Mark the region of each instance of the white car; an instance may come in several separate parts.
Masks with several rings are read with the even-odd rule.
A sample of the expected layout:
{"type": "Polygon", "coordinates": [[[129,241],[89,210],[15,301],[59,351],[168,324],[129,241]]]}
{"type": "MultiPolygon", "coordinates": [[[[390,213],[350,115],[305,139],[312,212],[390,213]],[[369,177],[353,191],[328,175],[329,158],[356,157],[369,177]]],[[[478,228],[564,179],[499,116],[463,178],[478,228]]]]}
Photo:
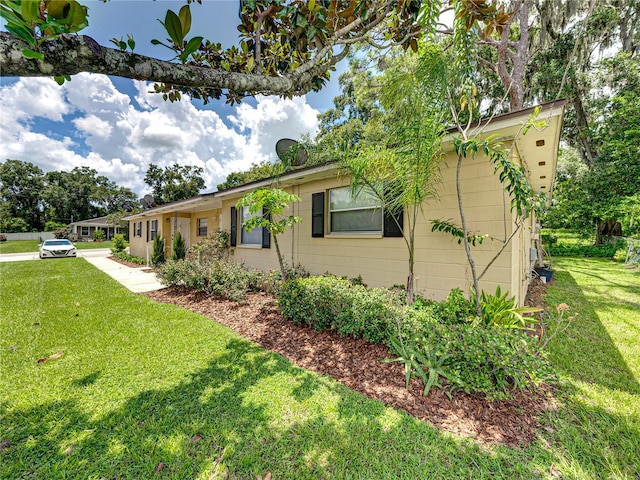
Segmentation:
{"type": "Polygon", "coordinates": [[[39,255],[40,259],[49,258],[77,257],[77,253],[76,248],[73,243],[66,239],[51,239],[49,240],[45,240],[39,249],[39,255]]]}

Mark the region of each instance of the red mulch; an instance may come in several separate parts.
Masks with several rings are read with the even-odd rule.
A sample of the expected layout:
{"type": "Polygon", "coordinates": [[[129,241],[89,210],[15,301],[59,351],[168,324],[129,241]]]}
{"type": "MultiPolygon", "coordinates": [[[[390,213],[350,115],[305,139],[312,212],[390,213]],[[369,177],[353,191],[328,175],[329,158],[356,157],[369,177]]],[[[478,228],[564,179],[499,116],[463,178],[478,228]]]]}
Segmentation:
{"type": "Polygon", "coordinates": [[[534,439],[539,425],[538,414],[556,407],[551,387],[543,386],[536,392],[523,392],[515,394],[513,399],[501,401],[487,401],[484,396],[455,392],[450,399],[441,389],[432,389],[427,397],[423,396],[423,383],[418,379],[412,379],[408,391],[405,386],[403,365],[379,362],[391,356],[387,348],[328,332],[318,332],[306,325],[296,325],[284,319],[277,309],[276,302],[272,296],[262,293],[251,293],[244,302],[239,303],[211,298],[200,292],[189,291],[179,288],[169,288],[145,294],[156,301],[178,305],[204,315],[230,328],[267,349],[279,353],[298,366],[330,377],[367,396],[379,400],[386,404],[406,411],[417,418],[430,423],[442,430],[474,439],[481,444],[502,444],[525,447],[534,439]]]}

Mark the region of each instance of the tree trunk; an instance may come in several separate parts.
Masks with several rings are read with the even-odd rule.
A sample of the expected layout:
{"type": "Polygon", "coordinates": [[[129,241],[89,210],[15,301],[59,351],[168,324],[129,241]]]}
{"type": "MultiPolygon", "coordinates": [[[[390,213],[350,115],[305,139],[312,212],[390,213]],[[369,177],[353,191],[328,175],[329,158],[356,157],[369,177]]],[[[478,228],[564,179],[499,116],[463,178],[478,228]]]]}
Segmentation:
{"type": "Polygon", "coordinates": [[[598,219],[597,230],[596,244],[602,245],[606,243],[610,237],[622,237],[622,227],[620,222],[615,219],[611,220],[604,220],[598,219]]]}
{"type": "Polygon", "coordinates": [[[280,268],[281,276],[281,281],[284,282],[287,280],[287,277],[282,256],[280,252],[279,245],[277,239],[277,235],[273,234],[272,235],[277,255],[280,268]]]}

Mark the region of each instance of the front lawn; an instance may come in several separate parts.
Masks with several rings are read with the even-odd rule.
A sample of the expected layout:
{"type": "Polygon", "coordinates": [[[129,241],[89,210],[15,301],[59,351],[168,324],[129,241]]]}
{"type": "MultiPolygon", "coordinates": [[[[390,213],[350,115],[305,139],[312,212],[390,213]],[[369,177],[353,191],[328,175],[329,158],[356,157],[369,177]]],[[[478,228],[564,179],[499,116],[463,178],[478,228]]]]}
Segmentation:
{"type": "MultiPolygon", "coordinates": [[[[0,242],[0,254],[17,253],[21,253],[38,252],[38,244],[37,240],[9,240],[5,242],[0,242]]],[[[107,248],[111,248],[113,242],[109,241],[102,242],[74,242],[78,250],[92,249],[107,248]]]]}
{"type": "Polygon", "coordinates": [[[581,313],[567,335],[552,344],[551,358],[569,384],[557,411],[548,412],[538,440],[526,448],[480,446],[469,439],[454,437],[414,418],[354,392],[330,378],[305,371],[199,314],[133,294],[80,258],[61,262],[17,262],[1,265],[0,286],[0,478],[251,478],[271,472],[274,478],[630,478],[640,474],[637,453],[640,449],[640,367],[637,341],[640,325],[639,274],[605,262],[568,260],[555,262],[561,270],[549,293],[553,301],[566,302],[581,313]],[[596,358],[586,339],[592,339],[604,353],[596,358]],[[63,356],[41,363],[37,361],[58,353],[63,356]]]}

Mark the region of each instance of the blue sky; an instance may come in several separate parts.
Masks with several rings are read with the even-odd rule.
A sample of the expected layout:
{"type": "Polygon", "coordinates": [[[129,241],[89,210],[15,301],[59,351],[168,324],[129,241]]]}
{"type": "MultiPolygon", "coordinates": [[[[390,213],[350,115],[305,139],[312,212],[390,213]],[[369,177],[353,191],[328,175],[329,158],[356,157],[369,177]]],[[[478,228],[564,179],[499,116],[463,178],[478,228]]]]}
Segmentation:
{"type": "MultiPolygon", "coordinates": [[[[44,170],[69,170],[77,166],[89,166],[121,185],[130,188],[141,196],[149,191],[143,179],[150,162],[162,167],[175,163],[202,167],[205,171],[206,191],[210,191],[231,172],[248,168],[252,163],[275,158],[275,142],[282,137],[297,138],[306,133],[312,136],[317,132],[317,114],[332,106],[332,100],[339,92],[337,79],[338,73],[334,72],[331,83],[321,92],[290,100],[268,97],[249,98],[239,106],[231,107],[220,101],[204,106],[201,101],[186,99],[172,104],[151,93],[152,84],[120,78],[89,74],[77,75],[60,87],[50,78],[1,78],[0,83],[0,162],[8,158],[32,162],[44,170]]],[[[154,38],[164,41],[166,34],[157,19],[163,19],[167,9],[179,10],[185,1],[115,0],[105,3],[96,0],[80,1],[89,7],[89,27],[82,32],[106,46],[112,46],[110,39],[134,35],[137,53],[169,60],[172,55],[168,49],[149,43],[154,38]]],[[[238,4],[236,0],[203,0],[202,5],[192,3],[192,27],[189,37],[199,35],[227,46],[237,43],[238,4]]]]}

